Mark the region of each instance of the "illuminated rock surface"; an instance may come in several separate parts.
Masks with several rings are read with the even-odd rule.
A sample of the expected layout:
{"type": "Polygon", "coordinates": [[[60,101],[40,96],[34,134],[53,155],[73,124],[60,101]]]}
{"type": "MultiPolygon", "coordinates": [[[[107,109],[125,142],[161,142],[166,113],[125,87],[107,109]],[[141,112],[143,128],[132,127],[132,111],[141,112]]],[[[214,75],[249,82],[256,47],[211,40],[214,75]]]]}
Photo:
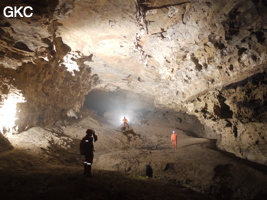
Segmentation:
{"type": "MultiPolygon", "coordinates": [[[[34,12],[33,18],[5,18],[1,12],[0,26],[0,131],[7,135],[16,134],[37,126],[42,127],[54,125],[63,127],[82,119],[87,96],[92,90],[104,92],[103,98],[107,98],[109,92],[126,100],[111,108],[104,109],[102,114],[109,120],[122,115],[121,110],[129,109],[134,123],[145,125],[149,116],[165,114],[170,128],[180,128],[192,132],[199,137],[217,140],[216,145],[220,150],[231,153],[240,158],[267,166],[267,124],[267,79],[266,75],[267,57],[267,20],[267,4],[266,0],[208,1],[193,0],[189,1],[173,0],[109,0],[93,1],[89,0],[29,1],[9,1],[5,0],[0,3],[1,11],[5,6],[32,5],[34,12]],[[183,126],[181,121],[190,115],[196,116],[190,121],[192,126],[183,126]],[[167,113],[177,112],[178,117],[167,113]],[[16,120],[12,114],[16,111],[16,120]]],[[[11,148],[10,144],[1,137],[1,152],[11,148]]]]}

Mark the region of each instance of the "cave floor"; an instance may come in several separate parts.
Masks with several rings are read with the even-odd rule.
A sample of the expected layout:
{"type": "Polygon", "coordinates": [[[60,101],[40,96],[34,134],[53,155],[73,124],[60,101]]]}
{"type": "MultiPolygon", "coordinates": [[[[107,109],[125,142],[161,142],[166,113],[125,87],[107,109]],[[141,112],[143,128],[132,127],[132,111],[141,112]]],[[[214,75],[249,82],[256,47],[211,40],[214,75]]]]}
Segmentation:
{"type": "MultiPolygon", "coordinates": [[[[133,131],[121,132],[119,128],[114,126],[99,118],[90,116],[71,125],[46,129],[55,133],[60,129],[62,135],[72,138],[73,142],[70,149],[61,149],[52,145],[41,154],[33,155],[36,151],[36,146],[31,149],[15,149],[0,154],[0,196],[6,200],[11,199],[138,199],[219,199],[243,199],[260,200],[267,199],[267,167],[238,158],[230,154],[218,150],[215,145],[216,140],[201,138],[196,138],[179,129],[163,124],[162,120],[151,125],[133,125],[133,131]],[[87,178],[83,176],[83,158],[79,153],[79,142],[88,127],[95,129],[99,139],[95,144],[95,155],[93,167],[93,178],[87,178]],[[177,130],[178,136],[177,149],[173,149],[170,140],[170,135],[173,129],[177,130]],[[146,178],[144,170],[147,163],[153,168],[153,178],[146,178]]],[[[29,142],[27,137],[21,140],[25,143],[29,142]]]]}
{"type": "MultiPolygon", "coordinates": [[[[68,199],[72,200],[77,199],[95,199],[99,200],[114,199],[178,199],[184,200],[195,199],[215,199],[207,195],[202,194],[181,186],[174,185],[169,182],[155,179],[147,178],[127,173],[122,173],[113,171],[97,170],[93,170],[94,177],[90,178],[87,178],[82,175],[81,167],[77,166],[51,165],[45,164],[42,166],[29,166],[24,169],[20,169],[16,170],[16,167],[0,171],[0,179],[1,177],[0,189],[1,199],[9,200],[18,199],[68,199]]],[[[18,152],[13,154],[20,156],[20,153],[18,152]]],[[[27,162],[27,161],[24,157],[23,162],[27,162]]],[[[27,164],[32,163],[30,159],[27,164]]]]}

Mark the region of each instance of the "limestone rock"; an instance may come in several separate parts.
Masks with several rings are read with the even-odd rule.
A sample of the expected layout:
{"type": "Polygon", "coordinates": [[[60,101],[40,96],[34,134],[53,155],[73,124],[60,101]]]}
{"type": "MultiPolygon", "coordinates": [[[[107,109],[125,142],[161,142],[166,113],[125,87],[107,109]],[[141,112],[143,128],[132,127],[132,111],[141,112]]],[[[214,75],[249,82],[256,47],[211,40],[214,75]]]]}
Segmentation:
{"type": "Polygon", "coordinates": [[[17,118],[15,122],[18,133],[35,125],[43,126],[55,123],[67,117],[70,109],[77,113],[83,105],[86,96],[93,88],[108,91],[127,90],[154,99],[154,105],[161,108],[187,112],[197,115],[205,126],[207,133],[201,136],[219,138],[218,145],[221,149],[231,152],[243,158],[266,164],[266,155],[263,145],[266,141],[265,129],[266,83],[263,79],[255,79],[252,84],[240,87],[231,85],[260,73],[264,74],[267,60],[266,20],[267,16],[267,1],[214,1],[152,0],[148,1],[142,0],[109,0],[93,1],[89,0],[29,1],[18,0],[13,2],[1,1],[1,8],[7,5],[31,5],[35,11],[32,18],[7,18],[1,15],[0,28],[0,53],[1,107],[10,95],[23,97],[25,101],[17,102],[17,118]],[[243,92],[242,88],[252,92],[243,92]]]}
{"type": "Polygon", "coordinates": [[[0,135],[0,153],[13,149],[13,147],[9,141],[1,134],[0,135]]]}
{"type": "Polygon", "coordinates": [[[266,133],[267,123],[266,125],[267,117],[266,96],[267,94],[266,77],[266,72],[255,75],[243,81],[231,84],[225,87],[220,91],[213,91],[199,97],[191,103],[186,106],[191,108],[191,113],[197,115],[202,123],[214,130],[212,135],[206,135],[203,137],[218,138],[217,145],[220,149],[234,154],[239,157],[263,164],[267,165],[266,133]]]}

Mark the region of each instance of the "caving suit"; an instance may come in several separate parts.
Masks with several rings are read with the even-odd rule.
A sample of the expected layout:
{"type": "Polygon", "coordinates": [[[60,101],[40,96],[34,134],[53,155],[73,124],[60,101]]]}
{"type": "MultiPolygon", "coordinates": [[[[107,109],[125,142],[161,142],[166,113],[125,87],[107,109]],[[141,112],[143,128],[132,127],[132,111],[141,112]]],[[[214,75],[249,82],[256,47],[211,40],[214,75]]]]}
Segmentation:
{"type": "Polygon", "coordinates": [[[87,135],[84,137],[82,139],[80,143],[80,152],[82,156],[83,154],[85,158],[84,165],[84,174],[88,176],[91,176],[91,168],[93,163],[94,151],[94,147],[93,142],[95,142],[97,141],[97,137],[94,133],[93,135],[87,135]]]}
{"type": "Polygon", "coordinates": [[[125,118],[123,118],[124,127],[127,128],[125,127],[129,127],[128,122],[129,121],[125,118]]]}
{"type": "Polygon", "coordinates": [[[171,136],[171,141],[174,149],[175,148],[177,147],[177,134],[175,133],[174,132],[171,136]]]}

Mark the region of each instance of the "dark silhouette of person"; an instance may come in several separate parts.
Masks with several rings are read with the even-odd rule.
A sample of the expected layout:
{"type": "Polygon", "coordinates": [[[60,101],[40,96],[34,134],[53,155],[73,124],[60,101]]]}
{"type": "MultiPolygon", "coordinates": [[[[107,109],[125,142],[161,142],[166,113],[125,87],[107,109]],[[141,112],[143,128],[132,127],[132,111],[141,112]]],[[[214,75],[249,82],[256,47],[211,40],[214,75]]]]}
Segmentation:
{"type": "Polygon", "coordinates": [[[145,167],[145,176],[151,178],[153,177],[153,169],[152,168],[148,163],[145,167]]]}
{"type": "Polygon", "coordinates": [[[80,152],[82,156],[83,154],[85,158],[84,165],[84,175],[86,175],[88,177],[92,177],[91,170],[93,162],[94,154],[94,147],[93,143],[97,141],[98,139],[97,135],[96,135],[94,130],[90,129],[87,129],[86,134],[86,136],[82,138],[81,142],[80,143],[80,152]]]}

